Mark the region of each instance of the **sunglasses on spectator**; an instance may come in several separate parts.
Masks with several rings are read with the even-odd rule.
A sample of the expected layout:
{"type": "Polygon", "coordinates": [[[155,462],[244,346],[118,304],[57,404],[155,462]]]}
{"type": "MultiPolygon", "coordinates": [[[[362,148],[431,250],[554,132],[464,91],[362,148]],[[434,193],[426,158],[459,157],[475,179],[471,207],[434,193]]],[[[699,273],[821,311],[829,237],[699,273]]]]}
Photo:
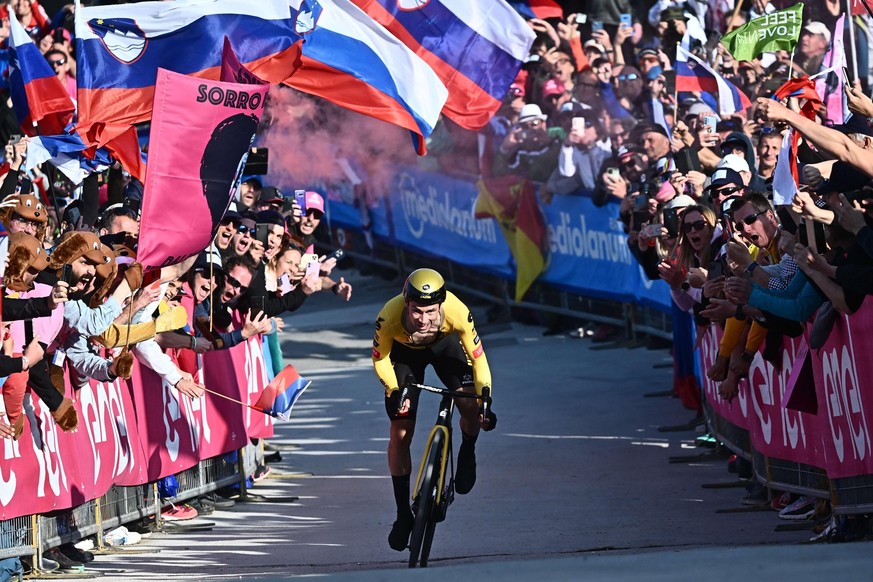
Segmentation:
{"type": "Polygon", "coordinates": [[[227,226],[235,223],[234,219],[230,218],[226,218],[221,220],[220,225],[223,226],[227,226]]]}
{"type": "Polygon", "coordinates": [[[522,96],[526,95],[523,89],[516,87],[511,87],[509,90],[509,94],[516,97],[522,96]]]}
{"type": "Polygon", "coordinates": [[[543,123],[541,119],[535,119],[530,121],[519,123],[519,127],[527,129],[528,128],[534,128],[538,127],[543,123]]]}
{"type": "Polygon", "coordinates": [[[685,233],[689,233],[693,231],[702,231],[708,224],[703,220],[699,220],[692,222],[683,222],[683,229],[685,233]]]}
{"type": "Polygon", "coordinates": [[[561,58],[556,61],[557,66],[558,65],[563,65],[570,64],[571,62],[571,60],[567,58],[561,58]]]}
{"type": "Polygon", "coordinates": [[[764,210],[747,216],[740,221],[735,223],[736,230],[741,231],[743,224],[750,226],[754,224],[757,220],[759,216],[766,213],[768,211],[764,210]]]}
{"type": "Polygon", "coordinates": [[[30,226],[37,228],[39,227],[41,223],[36,221],[27,219],[16,214],[11,220],[20,224],[25,227],[30,226]]]}
{"type": "Polygon", "coordinates": [[[256,229],[252,228],[251,229],[248,227],[242,224],[241,224],[236,227],[236,232],[240,234],[244,234],[248,233],[252,236],[254,236],[256,232],[256,229]]]}
{"type": "Polygon", "coordinates": [[[721,196],[727,196],[732,195],[741,189],[738,187],[729,187],[731,188],[726,188],[719,190],[713,191],[709,196],[711,201],[713,201],[717,198],[721,196]]]}
{"type": "Polygon", "coordinates": [[[229,284],[235,288],[239,289],[241,293],[245,293],[249,287],[242,285],[240,281],[228,274],[227,273],[226,279],[229,284]]]}
{"type": "Polygon", "coordinates": [[[66,59],[61,58],[63,59],[55,59],[49,60],[49,63],[53,66],[58,66],[66,64],[66,59]]]}
{"type": "Polygon", "coordinates": [[[635,73],[630,73],[628,74],[621,74],[615,77],[616,80],[621,81],[631,80],[635,80],[641,78],[635,73]]]}

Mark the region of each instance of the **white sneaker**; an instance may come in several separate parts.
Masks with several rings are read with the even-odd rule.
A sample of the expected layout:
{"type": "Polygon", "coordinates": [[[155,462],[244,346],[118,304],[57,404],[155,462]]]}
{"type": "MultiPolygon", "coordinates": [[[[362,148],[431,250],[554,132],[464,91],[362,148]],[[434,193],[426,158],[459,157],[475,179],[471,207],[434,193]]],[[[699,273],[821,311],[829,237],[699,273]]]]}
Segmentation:
{"type": "Polygon", "coordinates": [[[810,519],[815,513],[816,498],[806,496],[802,496],[793,503],[784,508],[777,514],[780,519],[800,521],[810,519]]]}
{"type": "Polygon", "coordinates": [[[138,532],[132,531],[128,531],[127,537],[123,544],[124,545],[134,545],[140,543],[142,540],[142,536],[138,532]]]}
{"type": "Polygon", "coordinates": [[[104,534],[104,543],[109,546],[118,546],[125,545],[130,534],[126,527],[120,526],[104,534]]]}
{"type": "Polygon", "coordinates": [[[82,551],[89,551],[95,547],[93,540],[89,538],[86,538],[74,544],[74,547],[82,551]]]}

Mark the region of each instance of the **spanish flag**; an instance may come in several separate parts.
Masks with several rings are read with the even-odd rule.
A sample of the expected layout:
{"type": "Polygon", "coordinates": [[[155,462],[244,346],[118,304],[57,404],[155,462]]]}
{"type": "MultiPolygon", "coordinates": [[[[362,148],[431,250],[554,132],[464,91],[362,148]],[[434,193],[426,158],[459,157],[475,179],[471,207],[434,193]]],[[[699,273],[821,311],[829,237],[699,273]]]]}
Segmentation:
{"type": "Polygon", "coordinates": [[[496,219],[509,246],[517,265],[515,301],[520,301],[531,285],[545,268],[546,227],[532,183],[528,180],[517,176],[505,176],[497,178],[482,178],[477,184],[479,192],[474,209],[476,219],[491,218],[496,219]]]}

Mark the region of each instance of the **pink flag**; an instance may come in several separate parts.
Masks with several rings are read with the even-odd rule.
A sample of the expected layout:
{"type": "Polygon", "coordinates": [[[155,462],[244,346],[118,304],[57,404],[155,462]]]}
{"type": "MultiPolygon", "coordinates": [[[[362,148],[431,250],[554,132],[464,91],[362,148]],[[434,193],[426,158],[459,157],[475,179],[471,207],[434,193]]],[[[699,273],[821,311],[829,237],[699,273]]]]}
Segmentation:
{"type": "Polygon", "coordinates": [[[822,63],[822,68],[828,72],[823,72],[816,76],[815,87],[826,108],[826,119],[830,122],[838,125],[844,123],[848,112],[844,87],[845,80],[844,75],[844,68],[847,64],[843,39],[845,14],[842,14],[837,21],[832,37],[831,47],[824,57],[822,63]]]}
{"type": "Polygon", "coordinates": [[[154,268],[177,263],[201,251],[209,245],[239,183],[243,167],[263,111],[268,86],[227,83],[201,79],[158,69],[151,127],[149,161],[147,167],[137,259],[146,268],[154,268]]]}
{"type": "MultiPolygon", "coordinates": [[[[257,76],[244,66],[240,61],[230,42],[229,38],[225,36],[222,54],[222,59],[220,75],[220,81],[225,82],[256,85],[270,84],[257,76]]],[[[297,61],[299,67],[299,58],[297,61]]]]}

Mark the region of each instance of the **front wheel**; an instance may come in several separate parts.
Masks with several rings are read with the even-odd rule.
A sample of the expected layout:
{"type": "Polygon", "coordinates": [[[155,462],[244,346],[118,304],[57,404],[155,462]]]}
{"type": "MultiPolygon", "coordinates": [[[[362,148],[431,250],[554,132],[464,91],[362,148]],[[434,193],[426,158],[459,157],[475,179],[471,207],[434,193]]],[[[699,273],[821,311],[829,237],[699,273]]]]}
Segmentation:
{"type": "Polygon", "coordinates": [[[418,491],[417,508],[410,543],[410,550],[409,567],[414,568],[419,565],[425,568],[436,522],[435,515],[437,492],[440,480],[443,442],[443,436],[441,432],[437,432],[431,442],[430,447],[426,455],[426,465],[422,475],[421,484],[418,491]]]}

